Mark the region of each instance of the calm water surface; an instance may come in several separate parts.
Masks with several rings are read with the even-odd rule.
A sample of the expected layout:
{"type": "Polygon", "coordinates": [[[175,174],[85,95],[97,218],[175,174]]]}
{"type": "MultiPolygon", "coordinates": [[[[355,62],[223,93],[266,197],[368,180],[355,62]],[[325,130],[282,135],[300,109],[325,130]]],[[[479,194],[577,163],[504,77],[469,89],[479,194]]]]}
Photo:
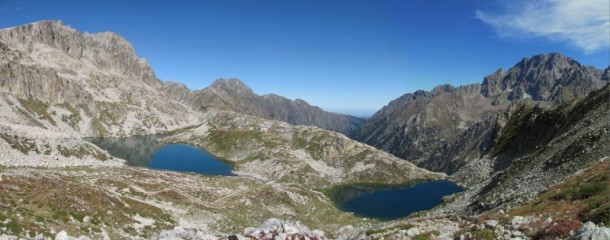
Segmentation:
{"type": "Polygon", "coordinates": [[[154,135],[146,136],[135,136],[127,138],[87,138],[86,140],[91,142],[103,149],[107,150],[111,155],[127,160],[127,165],[144,167],[153,169],[166,170],[181,172],[192,172],[207,175],[216,175],[227,176],[231,175],[232,166],[227,163],[217,159],[205,151],[197,147],[183,144],[170,144],[157,141],[162,136],[154,135]]]}
{"type": "Polygon", "coordinates": [[[359,216],[379,219],[384,220],[391,220],[406,216],[414,212],[430,209],[440,204],[442,197],[448,195],[462,191],[462,188],[449,181],[430,181],[409,186],[397,187],[384,187],[372,186],[350,185],[335,187],[331,192],[331,198],[340,209],[344,211],[352,212],[359,216]]]}

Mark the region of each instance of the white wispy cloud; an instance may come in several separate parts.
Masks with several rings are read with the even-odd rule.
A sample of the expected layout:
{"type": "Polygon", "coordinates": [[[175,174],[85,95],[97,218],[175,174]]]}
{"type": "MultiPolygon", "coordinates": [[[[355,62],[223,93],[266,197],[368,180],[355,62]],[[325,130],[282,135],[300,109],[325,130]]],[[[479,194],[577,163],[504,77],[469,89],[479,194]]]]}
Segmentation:
{"type": "Polygon", "coordinates": [[[503,13],[495,13],[477,10],[476,17],[485,23],[494,27],[500,37],[510,37],[525,38],[534,36],[547,38],[556,41],[566,41],[588,53],[610,48],[610,1],[606,0],[541,0],[539,1],[507,1],[503,13]]]}

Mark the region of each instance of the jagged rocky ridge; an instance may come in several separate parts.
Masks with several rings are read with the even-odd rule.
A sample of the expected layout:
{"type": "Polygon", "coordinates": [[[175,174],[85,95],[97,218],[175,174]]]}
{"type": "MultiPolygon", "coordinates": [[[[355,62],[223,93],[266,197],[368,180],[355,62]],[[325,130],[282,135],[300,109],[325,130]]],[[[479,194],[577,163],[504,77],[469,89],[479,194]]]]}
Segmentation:
{"type": "Polygon", "coordinates": [[[457,87],[449,85],[441,85],[428,92],[422,91],[406,94],[388,104],[379,111],[362,126],[349,135],[355,139],[382,149],[425,168],[450,174],[455,172],[470,159],[478,157],[488,152],[493,143],[488,141],[475,141],[481,138],[489,139],[494,133],[489,131],[496,116],[508,108],[511,103],[528,99],[544,105],[554,105],[568,102],[599,88],[608,83],[608,68],[604,71],[584,66],[572,59],[557,53],[552,53],[524,59],[506,72],[501,69],[484,79],[483,83],[457,87]],[[469,146],[469,142],[476,142],[477,146],[469,146]],[[465,151],[475,147],[477,151],[465,151]]]}
{"type": "Polygon", "coordinates": [[[47,128],[55,128],[81,135],[92,136],[122,136],[160,132],[187,126],[196,122],[197,118],[191,108],[170,99],[163,94],[163,85],[145,60],[137,57],[133,48],[125,39],[113,33],[107,32],[91,34],[79,32],[57,21],[44,21],[0,30],[0,90],[4,99],[20,117],[11,119],[17,123],[24,117],[32,124],[47,128]]]}
{"type": "Polygon", "coordinates": [[[546,54],[524,59],[507,72],[500,70],[484,79],[483,84],[474,84],[455,88],[449,85],[438,86],[430,92],[420,91],[405,95],[391,102],[356,131],[354,137],[404,158],[424,168],[448,173],[452,179],[468,187],[466,192],[439,211],[444,213],[459,212],[484,212],[497,209],[509,209],[529,200],[553,184],[560,182],[589,164],[605,157],[610,150],[607,143],[610,136],[606,113],[608,109],[608,82],[605,76],[608,72],[581,65],[575,61],[560,54],[546,54]]]}
{"type": "Polygon", "coordinates": [[[175,82],[164,82],[165,92],[174,99],[183,102],[196,109],[205,109],[209,107],[239,112],[261,117],[266,119],[283,121],[296,125],[301,125],[316,126],[322,128],[347,134],[361,125],[365,120],[347,115],[327,112],[318,107],[310,105],[302,99],[291,100],[274,94],[260,95],[255,94],[252,90],[241,81],[237,79],[219,79],[207,88],[201,90],[191,91],[185,85],[175,82]]]}

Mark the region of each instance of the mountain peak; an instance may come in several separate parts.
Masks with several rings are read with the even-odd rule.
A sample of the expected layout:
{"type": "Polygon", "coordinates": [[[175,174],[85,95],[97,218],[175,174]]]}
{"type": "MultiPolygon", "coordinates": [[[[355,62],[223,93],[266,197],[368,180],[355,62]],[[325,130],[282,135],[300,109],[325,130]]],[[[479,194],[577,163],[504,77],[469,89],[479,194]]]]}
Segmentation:
{"type": "Polygon", "coordinates": [[[542,54],[533,56],[530,58],[525,58],[516,65],[522,67],[543,67],[549,70],[553,68],[564,68],[572,66],[580,66],[580,64],[571,58],[564,55],[560,53],[550,53],[548,54],[542,54]]]}
{"type": "Polygon", "coordinates": [[[60,27],[64,27],[71,28],[68,26],[64,25],[64,23],[60,20],[41,20],[43,21],[39,21],[30,23],[28,23],[21,26],[26,26],[30,25],[35,26],[37,25],[42,26],[51,26],[60,27]]]}
{"type": "Polygon", "coordinates": [[[564,102],[587,93],[592,90],[602,86],[601,69],[597,77],[589,68],[560,53],[550,53],[548,54],[542,54],[524,58],[513,67],[506,72],[497,72],[486,77],[481,87],[481,93],[487,97],[498,94],[504,95],[509,100],[514,100],[526,98],[531,98],[536,101],[564,102]]]}
{"type": "Polygon", "coordinates": [[[235,78],[227,79],[220,78],[213,82],[210,86],[210,88],[215,89],[221,90],[229,92],[234,92],[243,93],[241,92],[249,93],[253,93],[252,89],[250,88],[240,80],[235,78]]]}
{"type": "Polygon", "coordinates": [[[443,93],[447,93],[451,92],[455,90],[455,87],[450,84],[443,84],[435,87],[431,90],[431,93],[434,95],[438,95],[443,93]]]}

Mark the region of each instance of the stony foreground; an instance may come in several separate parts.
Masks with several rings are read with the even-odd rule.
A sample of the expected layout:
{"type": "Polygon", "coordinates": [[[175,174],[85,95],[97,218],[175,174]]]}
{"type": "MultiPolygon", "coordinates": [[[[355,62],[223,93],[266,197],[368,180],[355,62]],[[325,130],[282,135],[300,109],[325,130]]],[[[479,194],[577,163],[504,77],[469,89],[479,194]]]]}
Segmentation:
{"type": "Polygon", "coordinates": [[[324,194],[292,185],[264,182],[247,177],[209,177],[198,175],[156,171],[127,167],[87,167],[58,169],[0,168],[0,231],[3,239],[16,239],[12,236],[52,239],[71,239],[61,237],[76,236],[82,239],[309,239],[538,239],[607,239],[608,229],[589,222],[588,219],[607,224],[608,201],[607,170],[610,166],[610,161],[605,159],[552,188],[529,203],[519,208],[475,216],[463,215],[447,215],[435,216],[422,213],[406,219],[384,222],[361,218],[339,211],[324,194]]]}

